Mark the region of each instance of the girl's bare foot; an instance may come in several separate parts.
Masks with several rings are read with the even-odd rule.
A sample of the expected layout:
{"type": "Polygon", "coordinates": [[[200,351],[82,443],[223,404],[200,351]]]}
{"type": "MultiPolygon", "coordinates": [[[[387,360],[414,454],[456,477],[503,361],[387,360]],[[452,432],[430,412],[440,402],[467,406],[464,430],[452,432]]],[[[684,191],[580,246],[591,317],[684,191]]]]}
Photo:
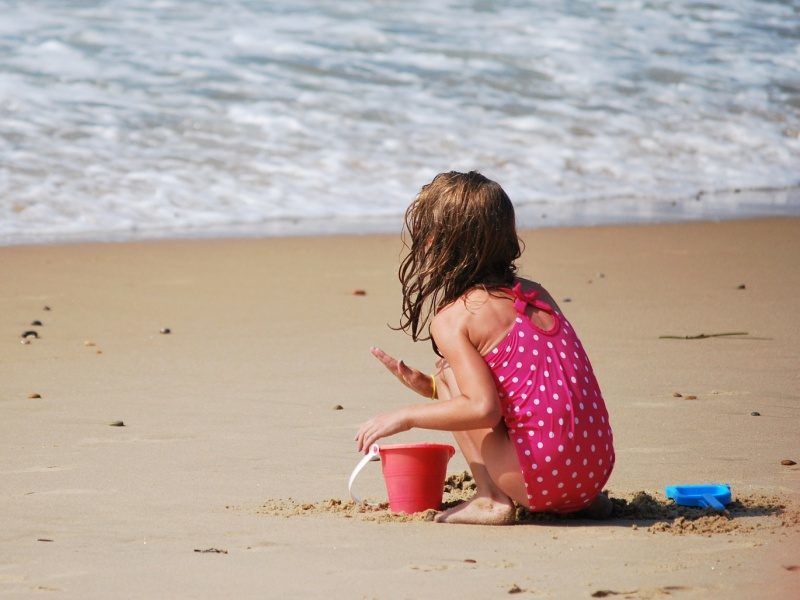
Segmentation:
{"type": "Polygon", "coordinates": [[[516,520],[516,508],[510,499],[503,501],[485,497],[477,497],[469,501],[464,502],[439,514],[435,518],[435,522],[446,523],[492,525],[513,525],[516,520]]]}

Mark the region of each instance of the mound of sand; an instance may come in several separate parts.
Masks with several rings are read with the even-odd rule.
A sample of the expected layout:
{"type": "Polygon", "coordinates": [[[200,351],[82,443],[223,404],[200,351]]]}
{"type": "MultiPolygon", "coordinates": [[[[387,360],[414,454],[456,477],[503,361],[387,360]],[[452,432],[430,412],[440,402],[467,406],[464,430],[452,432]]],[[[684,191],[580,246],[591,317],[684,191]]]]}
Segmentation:
{"type": "MultiPolygon", "coordinates": [[[[613,511],[609,521],[637,529],[643,528],[652,533],[668,533],[676,535],[693,534],[707,535],[751,531],[755,529],[788,527],[800,530],[800,507],[790,506],[788,500],[777,495],[752,494],[738,497],[723,512],[691,507],[678,506],[671,500],[659,498],[645,491],[640,491],[626,495],[612,495],[604,490],[612,502],[613,511]]],[[[390,512],[388,503],[355,502],[338,499],[328,499],[313,503],[288,499],[269,499],[254,511],[259,514],[286,517],[318,515],[330,515],[376,522],[388,522],[433,521],[437,511],[430,510],[410,515],[390,512]]],[[[471,498],[475,491],[475,483],[469,473],[463,472],[448,476],[444,489],[443,508],[448,508],[471,498]]],[[[517,510],[517,523],[573,524],[584,520],[574,515],[559,515],[548,513],[533,513],[519,506],[517,510]]]]}

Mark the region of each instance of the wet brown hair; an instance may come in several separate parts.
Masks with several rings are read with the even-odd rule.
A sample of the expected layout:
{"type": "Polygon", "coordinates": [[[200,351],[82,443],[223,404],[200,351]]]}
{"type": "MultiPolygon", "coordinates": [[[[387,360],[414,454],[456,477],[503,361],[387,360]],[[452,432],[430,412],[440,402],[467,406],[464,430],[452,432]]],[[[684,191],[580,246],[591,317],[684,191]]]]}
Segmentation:
{"type": "MultiPolygon", "coordinates": [[[[477,172],[463,173],[453,171],[437,175],[431,182],[423,187],[406,212],[403,240],[408,253],[402,261],[398,273],[402,287],[403,309],[399,328],[410,334],[415,341],[431,339],[428,327],[430,319],[439,309],[461,297],[472,288],[479,287],[489,290],[512,286],[517,269],[514,263],[521,255],[520,242],[516,234],[514,208],[509,198],[500,185],[477,172]]],[[[434,351],[439,354],[438,348],[432,340],[434,351]]]]}

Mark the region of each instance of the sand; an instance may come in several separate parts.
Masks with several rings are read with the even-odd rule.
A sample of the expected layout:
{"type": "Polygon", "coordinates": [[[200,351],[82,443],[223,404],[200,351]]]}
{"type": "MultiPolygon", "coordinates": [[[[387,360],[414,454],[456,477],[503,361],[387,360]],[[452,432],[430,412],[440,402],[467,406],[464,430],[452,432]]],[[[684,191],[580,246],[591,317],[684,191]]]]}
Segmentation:
{"type": "MultiPolygon", "coordinates": [[[[800,373],[798,369],[800,218],[538,230],[522,234],[527,246],[520,271],[548,287],[581,335],[606,396],[617,448],[617,465],[607,487],[616,509],[613,518],[604,522],[523,515],[517,527],[449,526],[391,514],[384,505],[361,510],[347,498],[346,479],[358,459],[352,439],[359,423],[374,413],[417,400],[389,377],[367,350],[375,344],[423,369],[432,363],[431,349],[387,328],[398,321],[399,289],[395,276],[400,248],[398,236],[353,236],[0,247],[0,503],[0,592],[12,597],[47,592],[59,597],[320,597],[331,598],[492,597],[516,594],[527,597],[724,598],[789,597],[800,586],[800,471],[798,442],[800,373]],[[736,501],[724,516],[675,509],[663,496],[664,485],[704,481],[731,483],[736,501]],[[744,335],[689,339],[658,338],[732,332],[744,335]],[[39,337],[20,344],[23,331],[36,331],[39,337]]],[[[385,503],[378,465],[369,465],[357,483],[361,495],[385,503]]],[[[451,441],[445,432],[411,431],[391,441],[451,441]]],[[[460,474],[466,466],[458,454],[450,463],[450,474],[460,474]]]]}

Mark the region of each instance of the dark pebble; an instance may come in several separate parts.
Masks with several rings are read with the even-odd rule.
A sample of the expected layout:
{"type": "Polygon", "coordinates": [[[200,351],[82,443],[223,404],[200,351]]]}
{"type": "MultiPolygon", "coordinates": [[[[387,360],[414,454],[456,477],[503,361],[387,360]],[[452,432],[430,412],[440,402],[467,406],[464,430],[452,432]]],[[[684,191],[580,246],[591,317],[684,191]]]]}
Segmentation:
{"type": "Polygon", "coordinates": [[[674,392],[672,396],[678,398],[683,396],[682,395],[680,392],[674,392]]]}
{"type": "Polygon", "coordinates": [[[37,538],[37,541],[42,542],[52,542],[55,540],[48,538],[37,538]]]}
{"type": "Polygon", "coordinates": [[[42,396],[38,393],[29,393],[28,396],[29,399],[40,399],[42,396]]]}
{"type": "Polygon", "coordinates": [[[737,286],[737,289],[742,290],[746,289],[746,285],[744,284],[739,284],[741,285],[737,286]]]}
{"type": "Polygon", "coordinates": [[[792,466],[797,464],[796,461],[794,461],[790,459],[784,459],[782,460],[781,461],[781,465],[788,466],[792,466]]]}
{"type": "Polygon", "coordinates": [[[761,413],[756,411],[750,412],[751,416],[761,416],[761,413]]]}
{"type": "Polygon", "coordinates": [[[464,559],[464,561],[462,562],[473,564],[477,563],[477,560],[468,558],[469,559],[464,559]]]}
{"type": "Polygon", "coordinates": [[[362,289],[357,289],[353,290],[352,294],[358,296],[364,296],[367,294],[366,290],[362,289]]]}
{"type": "Polygon", "coordinates": [[[334,411],[335,410],[343,410],[344,407],[342,405],[338,404],[337,404],[332,407],[334,411]]]}
{"type": "Polygon", "coordinates": [[[162,328],[160,331],[161,334],[169,334],[171,333],[171,329],[169,328],[162,328]]]}
{"type": "Polygon", "coordinates": [[[563,300],[563,302],[568,303],[566,302],[570,302],[573,300],[569,297],[565,297],[563,300]]]}
{"type": "Polygon", "coordinates": [[[33,337],[38,339],[39,337],[38,333],[36,331],[32,330],[27,330],[29,331],[24,331],[21,335],[22,338],[33,337]]]}
{"type": "Polygon", "coordinates": [[[125,425],[123,421],[119,420],[120,421],[114,421],[110,423],[109,422],[109,426],[116,427],[124,427],[125,425]]]}
{"type": "Polygon", "coordinates": [[[37,320],[33,320],[30,325],[33,326],[41,326],[43,325],[41,321],[37,320]]]}
{"type": "Polygon", "coordinates": [[[517,594],[522,592],[525,591],[516,584],[513,584],[508,590],[509,595],[510,594],[517,594]]]}
{"type": "Polygon", "coordinates": [[[49,311],[52,309],[48,306],[44,306],[43,309],[45,311],[49,311]]]}

